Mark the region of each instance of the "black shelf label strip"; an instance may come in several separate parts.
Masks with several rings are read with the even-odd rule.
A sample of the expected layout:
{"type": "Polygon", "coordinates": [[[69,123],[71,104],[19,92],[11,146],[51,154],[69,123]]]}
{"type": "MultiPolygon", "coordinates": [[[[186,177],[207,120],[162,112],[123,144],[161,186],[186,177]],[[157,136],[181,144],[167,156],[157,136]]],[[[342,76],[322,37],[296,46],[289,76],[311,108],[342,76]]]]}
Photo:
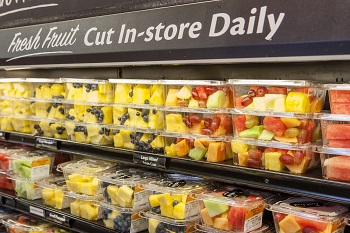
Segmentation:
{"type": "Polygon", "coordinates": [[[63,213],[59,213],[47,210],[45,212],[45,217],[46,219],[59,224],[69,227],[71,227],[71,218],[70,218],[63,213]]]}
{"type": "Polygon", "coordinates": [[[145,154],[134,152],[133,155],[133,162],[136,164],[141,164],[147,166],[158,168],[168,169],[167,168],[167,158],[159,156],[149,154],[145,154]]]}
{"type": "Polygon", "coordinates": [[[35,147],[37,148],[44,149],[48,149],[57,150],[58,148],[58,142],[54,139],[40,138],[36,138],[35,141],[35,147]]]}

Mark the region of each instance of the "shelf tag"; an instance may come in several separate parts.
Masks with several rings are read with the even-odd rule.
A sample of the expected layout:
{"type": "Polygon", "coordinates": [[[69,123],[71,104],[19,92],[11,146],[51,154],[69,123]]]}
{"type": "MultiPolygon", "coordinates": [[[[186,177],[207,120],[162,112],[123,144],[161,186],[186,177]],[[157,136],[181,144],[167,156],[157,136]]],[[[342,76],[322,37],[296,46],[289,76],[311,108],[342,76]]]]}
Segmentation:
{"type": "Polygon", "coordinates": [[[5,132],[0,131],[0,140],[5,140],[6,139],[5,136],[5,132]]]}
{"type": "Polygon", "coordinates": [[[45,211],[42,209],[36,207],[30,206],[29,207],[29,211],[30,213],[44,218],[45,216],[45,211]]]}
{"type": "Polygon", "coordinates": [[[166,169],[166,166],[167,158],[162,157],[153,155],[146,155],[133,152],[133,162],[136,164],[141,164],[153,167],[163,168],[166,169]]]}
{"type": "Polygon", "coordinates": [[[70,221],[71,219],[63,214],[52,212],[48,210],[46,210],[45,215],[46,215],[46,219],[62,225],[70,227],[70,221]]]}
{"type": "Polygon", "coordinates": [[[36,139],[35,146],[38,148],[55,149],[57,149],[57,141],[53,139],[37,138],[36,139]]]}

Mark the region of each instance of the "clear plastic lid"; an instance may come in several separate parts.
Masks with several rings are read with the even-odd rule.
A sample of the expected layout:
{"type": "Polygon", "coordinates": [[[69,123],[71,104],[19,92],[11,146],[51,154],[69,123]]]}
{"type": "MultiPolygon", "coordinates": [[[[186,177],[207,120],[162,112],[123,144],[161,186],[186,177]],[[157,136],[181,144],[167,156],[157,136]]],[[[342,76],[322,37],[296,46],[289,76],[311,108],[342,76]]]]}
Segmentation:
{"type": "MultiPolygon", "coordinates": [[[[23,160],[30,161],[34,162],[35,161],[47,159],[52,159],[50,158],[55,156],[51,153],[48,153],[41,151],[42,152],[36,151],[29,152],[23,151],[24,152],[19,152],[15,154],[12,154],[12,156],[8,157],[13,160],[23,160]]],[[[44,164],[44,161],[43,162],[44,164]]]]}
{"type": "Polygon", "coordinates": [[[58,189],[65,191],[67,191],[65,178],[62,176],[51,176],[53,177],[43,179],[38,181],[35,181],[36,185],[37,185],[42,188],[53,189],[57,190],[58,189]]]}
{"type": "Polygon", "coordinates": [[[324,154],[339,155],[350,156],[350,149],[342,148],[336,148],[326,147],[318,146],[314,146],[314,151],[318,153],[324,154]]]}
{"type": "MultiPolygon", "coordinates": [[[[113,210],[117,211],[121,213],[132,214],[139,212],[133,208],[125,208],[109,204],[110,203],[103,202],[99,202],[99,206],[105,209],[113,210]]],[[[143,205],[145,206],[140,208],[142,209],[146,209],[149,207],[146,205],[143,205]]]]}
{"type": "Polygon", "coordinates": [[[337,84],[324,84],[323,87],[328,90],[350,90],[350,85],[349,83],[345,83],[339,84],[339,83],[337,84]]]}
{"type": "Polygon", "coordinates": [[[201,85],[212,86],[216,86],[227,85],[228,83],[224,81],[210,80],[162,80],[161,83],[165,85],[180,85],[178,86],[185,85],[192,85],[197,86],[201,85]]]}
{"type": "Polygon", "coordinates": [[[59,78],[60,82],[69,83],[80,83],[97,84],[107,84],[108,82],[108,80],[96,79],[84,79],[68,78],[59,78]]]}
{"type": "Polygon", "coordinates": [[[243,206],[247,205],[248,206],[252,205],[259,204],[272,197],[273,195],[268,193],[259,191],[232,186],[222,186],[224,187],[217,188],[213,187],[208,189],[208,191],[196,195],[196,198],[200,200],[206,201],[210,200],[211,201],[220,203],[232,206],[238,205],[243,206]]]}
{"type": "Polygon", "coordinates": [[[107,183],[119,185],[135,186],[149,182],[153,179],[151,178],[156,178],[158,175],[155,173],[134,169],[124,169],[112,174],[107,173],[99,177],[100,180],[107,183]]]}
{"type": "Polygon", "coordinates": [[[191,219],[189,220],[179,220],[166,217],[156,214],[155,214],[150,211],[140,211],[140,214],[143,218],[152,219],[158,220],[159,222],[166,223],[170,225],[181,227],[186,227],[193,226],[194,228],[195,222],[201,218],[199,216],[191,217],[191,219]]]}
{"type": "Polygon", "coordinates": [[[83,194],[79,194],[72,191],[69,191],[64,194],[75,199],[83,201],[96,202],[96,204],[100,203],[103,199],[103,196],[101,194],[92,196],[87,195],[83,194]]]}
{"type": "Polygon", "coordinates": [[[0,83],[6,83],[21,82],[26,82],[26,79],[24,78],[1,78],[0,81],[0,83]]]}
{"type": "Polygon", "coordinates": [[[26,80],[25,78],[26,82],[37,83],[61,83],[60,79],[46,78],[26,78],[26,80]]]}
{"type": "Polygon", "coordinates": [[[259,146],[272,148],[276,148],[290,150],[312,150],[314,145],[309,143],[307,144],[290,144],[282,142],[274,141],[265,141],[256,139],[246,138],[242,138],[235,137],[232,141],[236,142],[239,144],[245,144],[253,146],[259,146]]]}
{"type": "Polygon", "coordinates": [[[252,85],[256,86],[258,85],[277,86],[284,86],[284,87],[288,86],[307,87],[311,87],[317,85],[317,83],[313,81],[307,80],[271,80],[253,79],[232,79],[228,80],[229,85],[230,84],[237,85],[252,85]]]}
{"type": "Polygon", "coordinates": [[[335,203],[321,201],[310,198],[295,197],[291,197],[286,199],[280,200],[273,204],[267,206],[268,209],[272,211],[286,214],[290,214],[306,218],[316,219],[320,220],[331,221],[345,217],[348,213],[348,208],[339,204],[335,203]]]}
{"type": "Polygon", "coordinates": [[[109,83],[118,84],[146,84],[148,85],[161,84],[159,80],[155,80],[141,79],[108,79],[109,83]]]}
{"type": "Polygon", "coordinates": [[[117,164],[105,161],[100,160],[84,159],[82,160],[75,160],[67,162],[60,164],[57,166],[57,170],[60,171],[72,173],[86,174],[91,175],[97,175],[98,173],[102,173],[107,171],[107,170],[112,168],[116,166],[117,164]]]}
{"type": "Polygon", "coordinates": [[[320,114],[316,114],[313,116],[317,119],[325,120],[340,121],[350,121],[350,115],[342,114],[336,114],[322,113],[318,113],[320,114]]]}
{"type": "Polygon", "coordinates": [[[24,231],[29,232],[43,232],[53,225],[50,224],[42,221],[32,217],[23,215],[13,215],[15,216],[10,216],[3,219],[1,221],[5,226],[10,227],[24,231]]]}

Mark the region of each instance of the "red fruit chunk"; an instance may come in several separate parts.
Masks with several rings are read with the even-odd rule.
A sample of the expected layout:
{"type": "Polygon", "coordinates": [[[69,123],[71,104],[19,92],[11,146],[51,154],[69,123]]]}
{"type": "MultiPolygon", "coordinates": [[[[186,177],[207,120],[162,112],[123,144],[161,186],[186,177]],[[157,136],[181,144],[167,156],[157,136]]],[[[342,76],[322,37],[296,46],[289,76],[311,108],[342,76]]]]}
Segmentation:
{"type": "Polygon", "coordinates": [[[279,158],[280,162],[286,165],[292,164],[294,161],[294,157],[292,155],[288,154],[284,153],[286,154],[282,154],[279,158]]]}
{"type": "Polygon", "coordinates": [[[329,139],[350,139],[350,124],[329,124],[326,129],[326,138],[329,139]]]}
{"type": "Polygon", "coordinates": [[[234,117],[233,122],[234,120],[234,125],[236,130],[239,132],[243,131],[247,129],[245,125],[246,118],[245,115],[241,115],[241,116],[234,117]]]}
{"type": "Polygon", "coordinates": [[[190,116],[189,114],[189,121],[192,123],[197,123],[201,122],[202,118],[201,120],[201,117],[195,114],[191,114],[190,116]]]}
{"type": "Polygon", "coordinates": [[[219,128],[221,120],[219,117],[214,117],[210,126],[210,130],[213,132],[217,130],[219,128]]]}
{"type": "Polygon", "coordinates": [[[200,98],[197,90],[195,89],[197,88],[192,88],[192,98],[196,100],[199,100],[200,98]]]}
{"type": "Polygon", "coordinates": [[[254,90],[256,93],[257,91],[259,87],[260,86],[250,86],[250,90],[254,90]]]}
{"type": "Polygon", "coordinates": [[[212,119],[210,118],[204,118],[204,124],[205,128],[210,128],[210,127],[212,123],[212,119]]]}
{"type": "Polygon", "coordinates": [[[273,216],[275,221],[278,222],[282,221],[286,216],[286,214],[280,213],[276,212],[278,213],[273,214],[275,215],[273,216]]]}
{"type": "Polygon", "coordinates": [[[211,135],[213,133],[211,129],[208,129],[206,128],[202,130],[202,134],[205,135],[211,135]]]}
{"type": "Polygon", "coordinates": [[[272,86],[268,88],[268,94],[282,94],[286,95],[287,93],[287,88],[285,87],[276,87],[272,86]]]}
{"type": "Polygon", "coordinates": [[[291,92],[300,92],[308,94],[309,92],[309,88],[307,87],[301,87],[299,88],[295,88],[291,89],[291,92]]]}
{"type": "Polygon", "coordinates": [[[176,144],[182,141],[182,140],[186,140],[183,138],[177,138],[176,143],[176,144]]]}
{"type": "Polygon", "coordinates": [[[243,101],[241,100],[245,98],[245,96],[240,96],[242,97],[236,97],[235,100],[235,108],[240,109],[244,108],[246,106],[243,106],[241,102],[243,101]]]}
{"type": "Polygon", "coordinates": [[[188,117],[184,117],[183,119],[183,123],[189,128],[191,128],[192,127],[192,123],[190,121],[188,117]]]}
{"type": "Polygon", "coordinates": [[[307,136],[308,132],[304,129],[300,129],[299,132],[298,137],[297,135],[297,139],[300,144],[303,144],[307,142],[307,136]]]}
{"type": "Polygon", "coordinates": [[[294,159],[294,163],[299,164],[303,161],[304,156],[304,152],[300,150],[296,151],[295,150],[294,159]]]}
{"type": "Polygon", "coordinates": [[[308,130],[312,131],[316,126],[316,123],[314,121],[308,120],[308,124],[306,125],[305,129],[308,130]]]}
{"type": "Polygon", "coordinates": [[[220,125],[225,129],[228,131],[230,131],[232,128],[232,122],[228,114],[216,114],[215,113],[214,118],[216,117],[220,118],[220,125]]]}
{"type": "Polygon", "coordinates": [[[350,116],[350,102],[345,102],[347,103],[330,103],[331,113],[334,114],[349,114],[350,116]]]}
{"type": "Polygon", "coordinates": [[[268,116],[266,116],[263,121],[263,125],[265,128],[265,129],[274,133],[278,136],[282,136],[284,135],[284,131],[287,129],[283,122],[282,122],[280,118],[276,117],[268,116]]]}
{"type": "Polygon", "coordinates": [[[249,157],[247,161],[247,165],[248,167],[257,168],[261,168],[262,164],[262,161],[257,159],[250,158],[249,157]]]}
{"type": "Polygon", "coordinates": [[[208,95],[206,91],[206,86],[199,86],[197,87],[196,88],[197,92],[198,90],[198,95],[200,99],[207,100],[208,96],[208,95]]]}
{"type": "Polygon", "coordinates": [[[253,102],[253,98],[249,96],[244,97],[241,101],[241,105],[244,107],[247,107],[249,105],[253,102]]]}
{"type": "Polygon", "coordinates": [[[255,90],[249,90],[248,92],[248,96],[253,97],[257,96],[256,95],[256,94],[255,90]]]}
{"type": "Polygon", "coordinates": [[[328,145],[329,147],[340,148],[350,148],[350,140],[348,139],[330,139],[328,145]]]}
{"type": "Polygon", "coordinates": [[[246,212],[247,212],[245,207],[233,206],[231,206],[227,218],[230,225],[233,229],[239,230],[243,230],[245,221],[246,212]]]}
{"type": "Polygon", "coordinates": [[[215,86],[207,86],[206,85],[205,90],[208,95],[210,95],[216,92],[217,90],[218,92],[218,88],[215,86]]]}
{"type": "Polygon", "coordinates": [[[251,201],[262,200],[262,197],[260,196],[251,195],[247,197],[246,201],[251,201]]]}
{"type": "Polygon", "coordinates": [[[300,216],[295,216],[295,221],[303,228],[304,228],[308,227],[313,228],[319,231],[324,231],[327,227],[328,223],[327,222],[317,221],[309,219],[298,217],[300,216]]]}
{"type": "Polygon", "coordinates": [[[248,152],[249,157],[253,159],[260,160],[261,160],[262,156],[262,153],[259,149],[255,148],[251,148],[253,149],[249,149],[248,152]]]}
{"type": "Polygon", "coordinates": [[[263,86],[259,87],[256,91],[257,97],[261,97],[266,96],[264,95],[268,93],[268,92],[267,88],[263,86]]]}
{"type": "Polygon", "coordinates": [[[297,127],[300,129],[306,129],[306,128],[308,124],[308,120],[306,119],[300,119],[299,122],[300,120],[300,125],[297,127]]]}

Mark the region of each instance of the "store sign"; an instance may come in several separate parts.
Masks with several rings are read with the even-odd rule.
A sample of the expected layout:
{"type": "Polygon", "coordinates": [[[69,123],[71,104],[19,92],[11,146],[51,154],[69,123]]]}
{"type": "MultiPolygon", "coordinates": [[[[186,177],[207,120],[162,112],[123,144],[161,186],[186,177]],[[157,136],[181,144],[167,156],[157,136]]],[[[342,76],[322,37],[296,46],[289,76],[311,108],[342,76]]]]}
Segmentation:
{"type": "Polygon", "coordinates": [[[71,219],[67,216],[63,214],[46,210],[45,213],[46,219],[68,227],[70,227],[70,225],[71,219]]]}
{"type": "Polygon", "coordinates": [[[350,15],[349,8],[350,2],[329,0],[314,0],[306,1],[292,0],[280,5],[280,1],[257,2],[252,0],[243,1],[237,0],[226,0],[222,1],[211,1],[193,4],[90,18],[3,30],[0,31],[0,66],[35,65],[77,63],[108,63],[148,62],[162,63],[172,61],[195,61],[214,59],[266,58],[302,55],[306,56],[350,54],[350,31],[346,30],[350,15]]]}
{"type": "Polygon", "coordinates": [[[37,148],[46,149],[55,149],[53,150],[57,149],[57,141],[53,139],[40,138],[36,138],[35,145],[37,148]]]}
{"type": "Polygon", "coordinates": [[[148,166],[167,169],[166,168],[167,158],[162,157],[153,155],[147,155],[139,153],[134,152],[133,155],[133,162],[136,164],[142,164],[148,166]]]}

